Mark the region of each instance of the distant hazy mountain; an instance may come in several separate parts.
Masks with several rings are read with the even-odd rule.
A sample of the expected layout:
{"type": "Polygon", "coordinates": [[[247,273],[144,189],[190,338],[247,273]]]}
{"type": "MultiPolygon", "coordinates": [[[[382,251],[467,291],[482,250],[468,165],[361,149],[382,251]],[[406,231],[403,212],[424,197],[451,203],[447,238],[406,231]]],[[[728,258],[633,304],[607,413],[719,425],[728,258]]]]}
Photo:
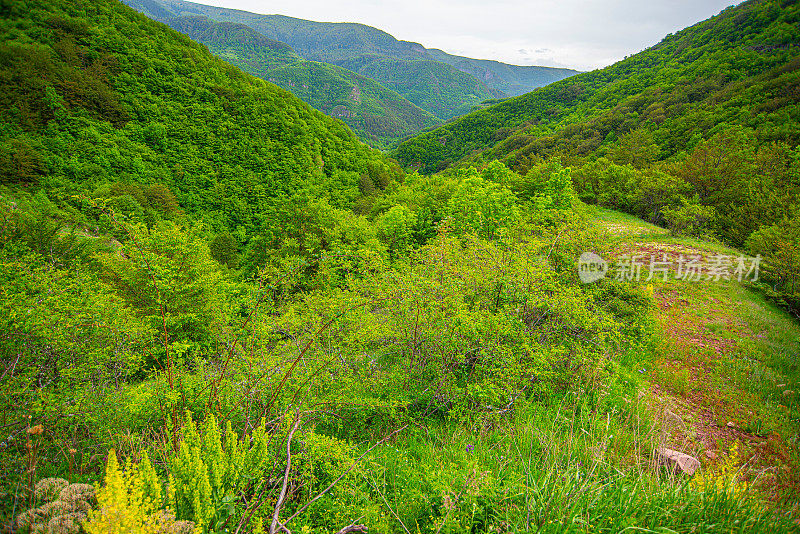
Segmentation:
{"type": "Polygon", "coordinates": [[[428,49],[417,43],[398,40],[386,32],[363,24],[314,22],[280,15],[264,15],[176,0],[126,0],[131,5],[152,16],[158,17],[167,12],[177,16],[204,15],[214,20],[246,24],[266,37],[289,44],[306,59],[335,64],[368,76],[391,88],[418,105],[444,119],[460,114],[488,98],[520,95],[534,89],[576,74],[575,70],[533,66],[516,66],[488,60],[479,60],[451,55],[436,49],[428,49]],[[398,79],[397,62],[389,69],[386,59],[410,62],[418,60],[435,61],[444,64],[437,67],[409,65],[399,71],[415,77],[424,72],[429,85],[422,87],[416,79],[398,79]],[[385,63],[377,65],[371,64],[381,61],[385,63]]]}
{"type": "Polygon", "coordinates": [[[267,38],[244,24],[228,22],[216,22],[202,15],[180,16],[176,17],[160,11],[158,19],[208,47],[211,52],[251,74],[268,80],[288,90],[315,108],[348,124],[363,140],[378,146],[384,146],[399,138],[405,137],[441,123],[435,116],[415,105],[395,92],[368,78],[334,65],[304,60],[287,44],[267,38]]]}
{"type": "Polygon", "coordinates": [[[268,80],[288,89],[301,99],[329,115],[344,121],[361,137],[380,147],[397,139],[411,135],[431,126],[439,125],[443,122],[430,113],[410,102],[396,92],[386,88],[374,80],[331,64],[303,60],[269,71],[268,80]]]}
{"type": "Polygon", "coordinates": [[[209,47],[212,52],[254,75],[262,77],[271,70],[303,59],[287,44],[267,38],[246,25],[228,22],[216,22],[204,16],[198,15],[179,17],[167,15],[157,19],[169,24],[172,28],[209,47]]]}
{"type": "Polygon", "coordinates": [[[474,59],[452,55],[437,49],[427,49],[426,53],[434,59],[448,64],[464,72],[471,74],[493,89],[501,92],[508,96],[518,96],[536,89],[579,73],[580,72],[570,69],[535,66],[517,66],[491,60],[484,60],[474,59]]]}

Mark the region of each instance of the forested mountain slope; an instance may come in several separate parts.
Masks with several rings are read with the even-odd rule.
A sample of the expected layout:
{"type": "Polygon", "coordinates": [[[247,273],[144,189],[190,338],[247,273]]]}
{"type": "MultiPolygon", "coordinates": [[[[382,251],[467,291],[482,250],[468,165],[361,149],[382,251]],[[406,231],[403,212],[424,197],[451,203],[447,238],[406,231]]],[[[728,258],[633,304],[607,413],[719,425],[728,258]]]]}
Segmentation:
{"type": "Polygon", "coordinates": [[[447,120],[467,113],[483,101],[494,98],[496,94],[486,88],[484,84],[475,78],[441,62],[430,60],[416,60],[412,61],[383,57],[370,57],[366,58],[362,56],[352,60],[343,61],[342,65],[363,75],[378,81],[385,86],[405,96],[408,100],[429,111],[440,119],[447,120]]]}
{"type": "Polygon", "coordinates": [[[172,17],[158,21],[166,23],[174,29],[207,46],[212,53],[256,76],[264,78],[269,70],[302,60],[300,56],[287,44],[267,38],[246,25],[227,22],[217,23],[202,15],[181,17],[172,17]]]}
{"type": "Polygon", "coordinates": [[[369,78],[332,64],[302,60],[270,71],[267,79],[289,90],[304,101],[331,116],[341,119],[363,139],[378,146],[396,143],[398,139],[415,134],[422,130],[443,123],[437,117],[406,99],[396,92],[369,78]]]}
{"type": "Polygon", "coordinates": [[[620,136],[633,131],[646,130],[660,147],[656,159],[666,159],[691,146],[704,134],[723,124],[754,126],[762,140],[784,139],[796,142],[800,127],[797,120],[797,61],[800,38],[796,3],[760,0],[727,9],[717,16],[667,37],[657,45],[607,68],[581,74],[479,111],[404,143],[395,154],[404,164],[420,165],[427,172],[442,168],[477,152],[505,158],[555,154],[586,156],[600,154],[620,136]]]}
{"type": "Polygon", "coordinates": [[[443,119],[450,118],[488,98],[518,95],[578,73],[574,70],[532,66],[515,66],[493,61],[479,60],[451,55],[436,49],[427,49],[420,44],[397,40],[386,32],[363,24],[315,22],[278,15],[264,15],[176,0],[130,0],[131,5],[153,16],[202,14],[214,20],[244,23],[269,38],[288,43],[307,59],[335,64],[371,77],[385,86],[395,89],[402,95],[421,107],[443,119]],[[406,65],[398,71],[385,69],[378,65],[368,66],[374,62],[387,60],[404,63],[425,60],[441,63],[436,69],[428,68],[426,74],[429,78],[424,87],[425,96],[400,91],[404,85],[415,85],[414,75],[423,67],[415,65],[406,65]],[[436,102],[435,106],[425,107],[430,102],[436,102]]]}
{"type": "MultiPolygon", "coordinates": [[[[391,90],[370,79],[335,65],[306,61],[287,44],[267,38],[244,24],[228,22],[215,22],[202,15],[181,16],[177,17],[167,14],[156,19],[207,46],[211,52],[246,72],[270,81],[288,90],[315,108],[330,116],[343,120],[361,138],[370,144],[382,146],[440,123],[438,119],[391,90]]],[[[138,4],[129,2],[134,8],[138,4]]]]}
{"type": "MultiPolygon", "coordinates": [[[[341,122],[317,112],[286,91],[247,74],[210,54],[203,46],[113,0],[86,3],[43,1],[5,3],[3,8],[0,82],[5,89],[0,97],[0,178],[3,184],[18,184],[71,202],[70,195],[89,193],[112,184],[126,184],[118,190],[158,187],[173,191],[181,208],[221,229],[233,231],[241,240],[262,227],[264,216],[287,197],[306,191],[344,209],[353,205],[363,189],[383,184],[398,173],[384,156],[362,144],[341,122]]],[[[277,46],[282,55],[291,52],[277,46]]]]}

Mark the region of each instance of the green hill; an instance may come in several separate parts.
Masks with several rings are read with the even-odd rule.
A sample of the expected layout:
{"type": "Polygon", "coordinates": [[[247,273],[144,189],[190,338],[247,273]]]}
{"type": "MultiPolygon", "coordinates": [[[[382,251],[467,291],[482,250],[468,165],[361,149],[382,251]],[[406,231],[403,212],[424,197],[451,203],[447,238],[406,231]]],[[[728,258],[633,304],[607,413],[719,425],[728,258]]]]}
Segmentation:
{"type": "MultiPolygon", "coordinates": [[[[316,111],[285,90],[246,74],[211,54],[203,46],[113,0],[105,0],[89,4],[39,1],[3,4],[0,80],[4,89],[0,99],[0,182],[45,191],[71,204],[70,195],[88,193],[117,182],[132,188],[159,185],[171,189],[183,210],[211,223],[215,229],[232,231],[243,241],[263,226],[264,214],[287,197],[306,190],[344,209],[354,205],[367,183],[381,185],[398,172],[384,156],[362,144],[343,123],[316,111]]],[[[285,56],[291,51],[279,44],[274,50],[285,56]]]]}
{"type": "Polygon", "coordinates": [[[451,55],[436,49],[427,49],[421,44],[398,40],[386,32],[363,24],[314,22],[280,15],[265,15],[177,0],[131,0],[131,5],[157,18],[165,13],[176,15],[202,14],[214,20],[243,23],[269,38],[288,43],[306,59],[335,64],[373,78],[364,68],[373,61],[393,60],[393,69],[400,62],[423,60],[439,62],[437,69],[412,64],[398,69],[402,78],[382,64],[372,67],[371,72],[382,77],[374,79],[443,119],[452,117],[491,97],[515,96],[575,74],[575,70],[533,66],[515,66],[493,61],[479,60],[451,55]],[[426,70],[427,85],[420,84],[412,77],[422,69],[426,70]],[[406,86],[412,87],[408,93],[401,91],[406,86]]]}
{"type": "Polygon", "coordinates": [[[475,78],[441,62],[429,60],[400,60],[386,57],[368,58],[361,57],[355,60],[342,62],[345,67],[376,80],[385,86],[396,91],[421,108],[428,110],[436,116],[445,120],[468,113],[476,105],[495,96],[486,86],[475,78]]]}
{"type": "MultiPolygon", "coordinates": [[[[202,15],[175,16],[154,10],[161,15],[156,19],[185,34],[194,40],[206,45],[212,53],[247,72],[280,85],[320,111],[345,121],[363,141],[382,146],[440,123],[435,117],[379,83],[334,65],[305,61],[287,44],[267,38],[246,25],[229,22],[215,22],[202,15]]],[[[133,7],[146,10],[148,3],[127,2],[133,7]]]]}
{"type": "Polygon", "coordinates": [[[212,53],[256,76],[264,78],[269,70],[303,59],[287,44],[267,38],[242,24],[225,22],[217,23],[203,16],[196,15],[183,17],[173,17],[158,21],[167,23],[170,27],[207,46],[212,53]]]}
{"type": "Polygon", "coordinates": [[[384,145],[397,139],[414,134],[424,129],[442,123],[435,116],[407,100],[394,91],[383,86],[372,79],[334,65],[310,61],[299,61],[267,72],[267,79],[289,90],[304,101],[329,115],[343,120],[362,138],[379,145],[384,145]]]}

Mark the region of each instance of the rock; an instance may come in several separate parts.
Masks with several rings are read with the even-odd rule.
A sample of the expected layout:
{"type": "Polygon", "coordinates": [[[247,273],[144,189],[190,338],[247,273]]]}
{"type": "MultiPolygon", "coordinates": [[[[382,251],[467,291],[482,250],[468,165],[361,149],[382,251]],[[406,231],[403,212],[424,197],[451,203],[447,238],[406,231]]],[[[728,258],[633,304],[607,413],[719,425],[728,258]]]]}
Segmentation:
{"type": "Polygon", "coordinates": [[[692,456],[670,449],[661,447],[661,448],[656,449],[656,458],[660,465],[665,465],[669,466],[674,470],[678,468],[683,472],[690,476],[694,474],[696,470],[700,467],[700,463],[698,459],[692,456]]]}
{"type": "Polygon", "coordinates": [[[729,421],[728,423],[727,421],[727,427],[732,428],[736,428],[735,424],[734,423],[729,421]]]}
{"type": "Polygon", "coordinates": [[[675,425],[679,425],[681,427],[685,428],[686,426],[681,417],[669,410],[665,410],[665,415],[666,419],[670,421],[675,425]]]}

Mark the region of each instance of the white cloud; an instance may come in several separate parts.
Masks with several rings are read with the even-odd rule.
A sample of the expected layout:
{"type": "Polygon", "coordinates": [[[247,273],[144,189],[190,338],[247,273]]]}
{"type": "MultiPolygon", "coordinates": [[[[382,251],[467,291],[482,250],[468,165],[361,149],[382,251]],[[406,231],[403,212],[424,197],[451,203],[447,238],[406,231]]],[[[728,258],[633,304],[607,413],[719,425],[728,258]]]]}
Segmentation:
{"type": "Polygon", "coordinates": [[[420,43],[429,48],[439,48],[450,53],[483,59],[494,59],[510,63],[567,66],[581,70],[600,68],[657,43],[666,35],[710,17],[731,4],[731,0],[503,0],[487,3],[483,0],[409,0],[393,3],[377,0],[197,0],[202,3],[239,9],[266,14],[280,14],[312,20],[331,22],[358,22],[379,28],[399,39],[420,43]],[[535,53],[525,56],[523,50],[535,53]]]}

